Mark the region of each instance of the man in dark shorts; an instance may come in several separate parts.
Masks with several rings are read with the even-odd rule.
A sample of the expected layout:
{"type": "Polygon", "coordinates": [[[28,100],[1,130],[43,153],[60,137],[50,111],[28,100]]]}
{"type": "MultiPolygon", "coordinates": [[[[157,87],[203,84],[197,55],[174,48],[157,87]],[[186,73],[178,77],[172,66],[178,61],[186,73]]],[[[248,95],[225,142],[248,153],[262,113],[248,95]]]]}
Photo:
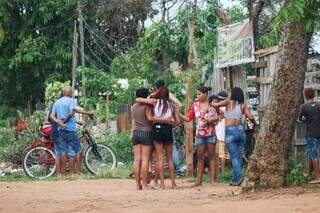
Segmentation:
{"type": "Polygon", "coordinates": [[[314,100],[315,95],[315,91],[312,87],[308,87],[304,89],[304,95],[306,100],[305,104],[301,105],[299,114],[298,119],[298,121],[305,122],[306,124],[306,136],[308,151],[310,162],[312,166],[315,173],[315,180],[308,182],[311,183],[320,183],[319,160],[320,155],[319,154],[318,150],[320,134],[320,104],[315,101],[314,100]]]}

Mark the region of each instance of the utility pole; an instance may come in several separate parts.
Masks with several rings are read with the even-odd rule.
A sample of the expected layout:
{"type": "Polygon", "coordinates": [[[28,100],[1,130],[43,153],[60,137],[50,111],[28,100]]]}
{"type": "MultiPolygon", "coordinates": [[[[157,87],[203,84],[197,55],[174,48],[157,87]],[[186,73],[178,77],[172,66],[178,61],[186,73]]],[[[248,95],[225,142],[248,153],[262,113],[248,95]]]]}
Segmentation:
{"type": "MultiPolygon", "coordinates": [[[[194,55],[194,38],[195,28],[194,19],[195,18],[191,17],[188,23],[189,35],[189,44],[188,63],[189,73],[187,82],[186,91],[186,106],[187,106],[186,110],[188,110],[188,107],[191,105],[192,101],[192,86],[194,67],[194,61],[193,63],[194,55]]],[[[187,176],[190,177],[193,175],[193,122],[189,122],[185,124],[185,128],[186,136],[185,134],[186,148],[186,152],[187,176]]],[[[192,7],[193,12],[193,16],[195,14],[196,4],[197,6],[197,2],[198,1],[194,0],[192,7]]]]}
{"type": "MultiPolygon", "coordinates": [[[[81,67],[82,69],[85,68],[85,62],[84,45],[84,38],[83,21],[83,17],[82,13],[80,0],[77,1],[78,12],[79,20],[79,24],[80,42],[80,49],[81,67]]],[[[86,92],[85,81],[86,83],[86,78],[83,72],[82,77],[82,95],[85,96],[86,92]]]]}
{"type": "Polygon", "coordinates": [[[76,82],[76,75],[77,59],[77,53],[78,41],[77,24],[75,21],[74,28],[73,44],[72,53],[72,87],[73,91],[75,90],[76,82]]]}

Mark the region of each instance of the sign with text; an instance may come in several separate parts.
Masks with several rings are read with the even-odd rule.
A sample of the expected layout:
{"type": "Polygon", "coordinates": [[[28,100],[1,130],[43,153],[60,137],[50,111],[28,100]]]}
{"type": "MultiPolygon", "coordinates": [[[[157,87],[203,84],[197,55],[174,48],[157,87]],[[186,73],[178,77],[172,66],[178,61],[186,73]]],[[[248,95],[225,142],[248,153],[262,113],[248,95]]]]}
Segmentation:
{"type": "Polygon", "coordinates": [[[233,24],[218,28],[218,35],[217,48],[218,52],[217,68],[221,68],[254,62],[255,60],[254,54],[253,31],[252,24],[250,20],[245,20],[244,22],[233,24]]]}

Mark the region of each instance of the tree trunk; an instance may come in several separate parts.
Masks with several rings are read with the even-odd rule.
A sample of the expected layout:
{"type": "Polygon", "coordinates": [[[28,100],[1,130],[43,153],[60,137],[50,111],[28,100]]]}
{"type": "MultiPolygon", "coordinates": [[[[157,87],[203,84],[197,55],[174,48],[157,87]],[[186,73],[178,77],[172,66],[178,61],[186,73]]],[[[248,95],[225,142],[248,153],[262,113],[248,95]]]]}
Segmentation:
{"type": "Polygon", "coordinates": [[[312,34],[306,30],[303,24],[296,22],[284,23],[281,29],[279,44],[279,55],[271,93],[257,140],[254,152],[248,166],[246,179],[242,185],[242,190],[246,191],[264,188],[274,188],[282,186],[285,180],[287,161],[287,148],[293,136],[301,95],[303,88],[305,76],[305,72],[307,68],[307,57],[309,44],[312,34]]]}

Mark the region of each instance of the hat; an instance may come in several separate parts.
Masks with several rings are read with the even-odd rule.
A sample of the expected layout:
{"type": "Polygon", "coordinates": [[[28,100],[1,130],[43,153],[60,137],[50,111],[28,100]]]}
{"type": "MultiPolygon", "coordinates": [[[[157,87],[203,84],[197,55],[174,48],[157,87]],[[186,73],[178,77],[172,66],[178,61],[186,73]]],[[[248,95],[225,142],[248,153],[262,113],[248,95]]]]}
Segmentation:
{"type": "Polygon", "coordinates": [[[228,93],[224,90],[222,91],[220,91],[217,95],[219,99],[224,100],[228,97],[228,93]]]}

